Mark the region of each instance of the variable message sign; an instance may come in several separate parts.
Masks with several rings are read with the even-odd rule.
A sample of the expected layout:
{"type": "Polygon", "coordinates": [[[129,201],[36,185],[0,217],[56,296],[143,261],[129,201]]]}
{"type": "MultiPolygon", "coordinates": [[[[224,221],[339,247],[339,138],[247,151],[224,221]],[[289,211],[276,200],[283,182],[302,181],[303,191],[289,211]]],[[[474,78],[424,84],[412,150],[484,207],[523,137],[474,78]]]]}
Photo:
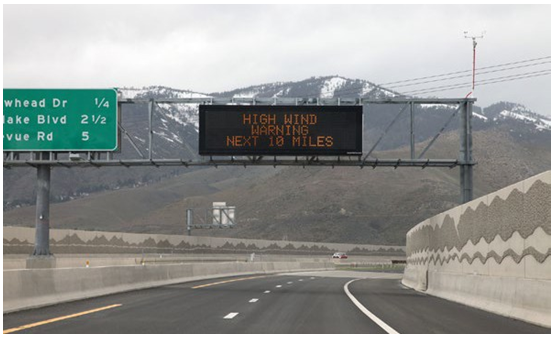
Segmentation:
{"type": "Polygon", "coordinates": [[[117,92],[113,89],[3,89],[3,151],[115,151],[118,146],[118,127],[117,92]]]}
{"type": "Polygon", "coordinates": [[[199,151],[200,155],[351,155],[360,155],[362,151],[362,106],[274,106],[200,105],[200,130],[199,151]]]}

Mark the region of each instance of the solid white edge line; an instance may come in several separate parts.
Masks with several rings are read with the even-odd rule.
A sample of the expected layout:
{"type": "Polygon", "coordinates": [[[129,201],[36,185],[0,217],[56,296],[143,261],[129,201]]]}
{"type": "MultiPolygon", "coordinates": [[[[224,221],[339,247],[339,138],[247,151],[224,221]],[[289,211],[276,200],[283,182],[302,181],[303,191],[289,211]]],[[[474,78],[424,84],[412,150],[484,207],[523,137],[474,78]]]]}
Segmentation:
{"type": "Polygon", "coordinates": [[[225,315],[224,319],[232,319],[238,315],[240,313],[236,312],[233,312],[229,313],[226,317],[225,315]]]}
{"type": "Polygon", "coordinates": [[[384,330],[389,334],[400,334],[372,313],[359,302],[350,292],[348,288],[348,285],[353,282],[358,280],[360,279],[356,279],[348,282],[344,285],[344,290],[347,295],[354,304],[368,317],[380,327],[384,330]]]}

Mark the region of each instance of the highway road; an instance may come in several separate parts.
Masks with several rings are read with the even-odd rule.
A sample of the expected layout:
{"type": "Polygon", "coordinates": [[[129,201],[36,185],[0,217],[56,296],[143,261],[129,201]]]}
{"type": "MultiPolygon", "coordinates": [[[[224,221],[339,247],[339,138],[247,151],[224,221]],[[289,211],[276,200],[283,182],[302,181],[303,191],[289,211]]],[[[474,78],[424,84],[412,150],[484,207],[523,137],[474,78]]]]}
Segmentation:
{"type": "Polygon", "coordinates": [[[4,315],[3,324],[4,333],[236,333],[467,333],[550,333],[550,330],[419,293],[401,286],[400,274],[347,271],[328,271],[265,275],[253,275],[186,283],[101,297],[4,315]]]}

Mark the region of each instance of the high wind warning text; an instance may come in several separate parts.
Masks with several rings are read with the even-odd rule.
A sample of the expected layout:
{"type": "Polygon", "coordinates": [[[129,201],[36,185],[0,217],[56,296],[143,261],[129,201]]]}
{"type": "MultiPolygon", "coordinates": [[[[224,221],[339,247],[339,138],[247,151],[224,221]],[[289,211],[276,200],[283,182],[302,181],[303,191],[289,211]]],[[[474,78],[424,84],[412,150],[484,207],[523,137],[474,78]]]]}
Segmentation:
{"type": "Polygon", "coordinates": [[[338,155],[359,155],[362,151],[362,106],[274,106],[200,105],[200,130],[199,151],[200,155],[338,155]]]}

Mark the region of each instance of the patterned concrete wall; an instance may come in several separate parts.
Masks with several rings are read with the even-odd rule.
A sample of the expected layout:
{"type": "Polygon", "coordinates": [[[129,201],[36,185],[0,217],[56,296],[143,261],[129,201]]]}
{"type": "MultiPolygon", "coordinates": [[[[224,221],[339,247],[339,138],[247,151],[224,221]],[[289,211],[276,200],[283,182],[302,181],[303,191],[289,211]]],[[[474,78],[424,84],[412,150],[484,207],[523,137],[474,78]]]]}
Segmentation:
{"type": "Polygon", "coordinates": [[[551,182],[550,171],[541,174],[455,208],[424,221],[408,232],[406,250],[408,263],[403,280],[404,284],[422,291],[543,325],[550,325],[551,234],[551,182]]]}
{"type": "MultiPolygon", "coordinates": [[[[53,254],[137,254],[145,253],[168,254],[206,253],[208,254],[231,253],[291,254],[298,255],[329,255],[338,251],[357,255],[374,256],[405,256],[405,247],[397,246],[364,245],[329,243],[300,242],[256,240],[168,235],[138,234],[52,229],[50,233],[50,246],[53,254]]],[[[3,254],[30,254],[33,250],[35,232],[34,228],[14,227],[3,227],[3,254]]]]}

